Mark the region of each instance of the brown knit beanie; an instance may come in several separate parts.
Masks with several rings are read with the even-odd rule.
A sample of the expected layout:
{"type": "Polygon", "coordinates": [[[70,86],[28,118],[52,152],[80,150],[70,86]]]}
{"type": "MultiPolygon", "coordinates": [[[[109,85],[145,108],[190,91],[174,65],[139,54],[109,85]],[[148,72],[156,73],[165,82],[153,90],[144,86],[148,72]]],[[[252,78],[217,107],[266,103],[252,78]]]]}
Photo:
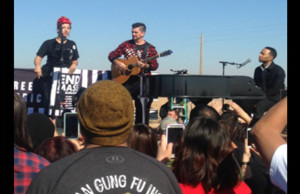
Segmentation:
{"type": "Polygon", "coordinates": [[[88,87],[81,96],[78,102],[77,107],[78,117],[80,122],[82,135],[84,135],[88,143],[90,143],[105,146],[112,146],[121,144],[127,141],[134,119],[134,109],[131,96],[125,87],[118,83],[114,81],[108,80],[103,80],[95,83],[88,87]]]}

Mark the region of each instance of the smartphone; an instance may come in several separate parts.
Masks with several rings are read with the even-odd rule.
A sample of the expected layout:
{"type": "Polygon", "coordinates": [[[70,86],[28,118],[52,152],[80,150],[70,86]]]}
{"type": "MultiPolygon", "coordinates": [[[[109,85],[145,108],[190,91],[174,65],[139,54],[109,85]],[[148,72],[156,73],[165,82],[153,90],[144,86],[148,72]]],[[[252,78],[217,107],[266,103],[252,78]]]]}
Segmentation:
{"type": "Polygon", "coordinates": [[[167,143],[173,142],[171,143],[177,143],[179,140],[185,127],[183,124],[171,124],[167,125],[166,129],[166,133],[167,143]]]}
{"type": "Polygon", "coordinates": [[[249,148],[253,147],[251,145],[251,138],[249,138],[249,134],[252,128],[247,128],[246,131],[247,129],[246,134],[246,139],[248,139],[248,148],[249,148]]]}
{"type": "Polygon", "coordinates": [[[183,124],[168,124],[166,128],[166,134],[167,144],[171,142],[173,143],[172,155],[171,158],[173,158],[175,157],[174,150],[175,152],[175,147],[177,146],[180,139],[185,128],[185,125],[183,124]]]}
{"type": "Polygon", "coordinates": [[[65,113],[64,114],[64,133],[66,138],[69,139],[78,139],[80,132],[80,127],[78,118],[78,114],[74,112],[67,112],[65,113]]]}

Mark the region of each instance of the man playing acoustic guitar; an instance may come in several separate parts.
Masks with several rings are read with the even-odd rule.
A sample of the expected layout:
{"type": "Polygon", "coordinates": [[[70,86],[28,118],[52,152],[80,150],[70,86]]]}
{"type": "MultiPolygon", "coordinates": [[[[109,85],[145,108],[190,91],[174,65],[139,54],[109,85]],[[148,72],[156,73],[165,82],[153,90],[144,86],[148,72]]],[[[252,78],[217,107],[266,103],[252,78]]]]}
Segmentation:
{"type": "MultiPolygon", "coordinates": [[[[150,74],[152,71],[157,69],[159,65],[155,57],[153,60],[147,62],[143,62],[143,59],[158,55],[158,54],[154,46],[144,40],[144,36],[146,32],[146,28],[145,24],[141,23],[133,23],[132,26],[132,39],[124,42],[119,45],[114,51],[110,52],[108,58],[112,63],[112,76],[114,80],[122,84],[127,88],[135,102],[136,114],[135,123],[142,123],[142,105],[140,100],[138,97],[140,93],[140,78],[138,75],[142,73],[150,74]],[[124,55],[124,59],[117,59],[124,55]],[[126,60],[130,61],[129,64],[125,63],[126,60]]],[[[145,120],[146,124],[149,124],[149,114],[150,106],[153,100],[149,98],[149,100],[146,105],[146,111],[145,120]]]]}

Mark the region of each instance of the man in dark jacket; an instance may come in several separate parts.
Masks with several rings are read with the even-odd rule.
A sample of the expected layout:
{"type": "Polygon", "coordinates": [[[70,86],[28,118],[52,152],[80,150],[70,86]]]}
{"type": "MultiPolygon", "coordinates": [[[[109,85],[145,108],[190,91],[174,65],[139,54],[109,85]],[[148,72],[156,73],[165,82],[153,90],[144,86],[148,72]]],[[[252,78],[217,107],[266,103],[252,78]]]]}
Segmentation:
{"type": "Polygon", "coordinates": [[[262,65],[258,66],[255,70],[254,75],[254,79],[256,86],[260,88],[264,91],[266,95],[265,99],[258,102],[255,106],[254,118],[257,120],[262,117],[265,112],[280,100],[280,94],[281,90],[285,88],[284,81],[285,77],[285,73],[283,68],[273,62],[277,55],[277,53],[275,49],[271,47],[266,47],[262,49],[259,55],[259,62],[262,62],[262,65]]]}

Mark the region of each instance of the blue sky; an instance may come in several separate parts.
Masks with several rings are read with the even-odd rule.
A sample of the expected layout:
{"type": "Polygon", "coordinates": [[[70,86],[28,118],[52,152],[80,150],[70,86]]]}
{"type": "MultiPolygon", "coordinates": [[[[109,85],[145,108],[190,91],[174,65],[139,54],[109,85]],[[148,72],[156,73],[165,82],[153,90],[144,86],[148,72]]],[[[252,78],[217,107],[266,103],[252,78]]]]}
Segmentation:
{"type": "MultiPolygon", "coordinates": [[[[222,61],[241,63],[249,58],[253,61],[238,70],[237,66],[229,65],[225,66],[225,75],[243,75],[253,77],[254,68],[259,65],[258,56],[261,50],[266,46],[274,47],[279,52],[275,62],[287,72],[287,0],[168,0],[154,0],[150,1],[124,0],[53,0],[49,1],[41,0],[14,0],[14,68],[34,68],[33,60],[43,41],[56,37],[56,23],[58,18],[62,16],[68,16],[73,24],[69,39],[76,42],[80,55],[78,68],[87,69],[110,70],[110,63],[107,57],[110,51],[114,50],[121,42],[131,39],[131,24],[137,22],[144,22],[148,28],[144,39],[154,45],[159,53],[169,49],[174,52],[169,56],[158,58],[159,65],[158,72],[162,74],[171,74],[170,69],[187,69],[189,74],[200,74],[200,50],[201,34],[203,34],[203,75],[222,75],[222,61]]],[[[47,61],[44,57],[42,64],[47,61]]]]}

